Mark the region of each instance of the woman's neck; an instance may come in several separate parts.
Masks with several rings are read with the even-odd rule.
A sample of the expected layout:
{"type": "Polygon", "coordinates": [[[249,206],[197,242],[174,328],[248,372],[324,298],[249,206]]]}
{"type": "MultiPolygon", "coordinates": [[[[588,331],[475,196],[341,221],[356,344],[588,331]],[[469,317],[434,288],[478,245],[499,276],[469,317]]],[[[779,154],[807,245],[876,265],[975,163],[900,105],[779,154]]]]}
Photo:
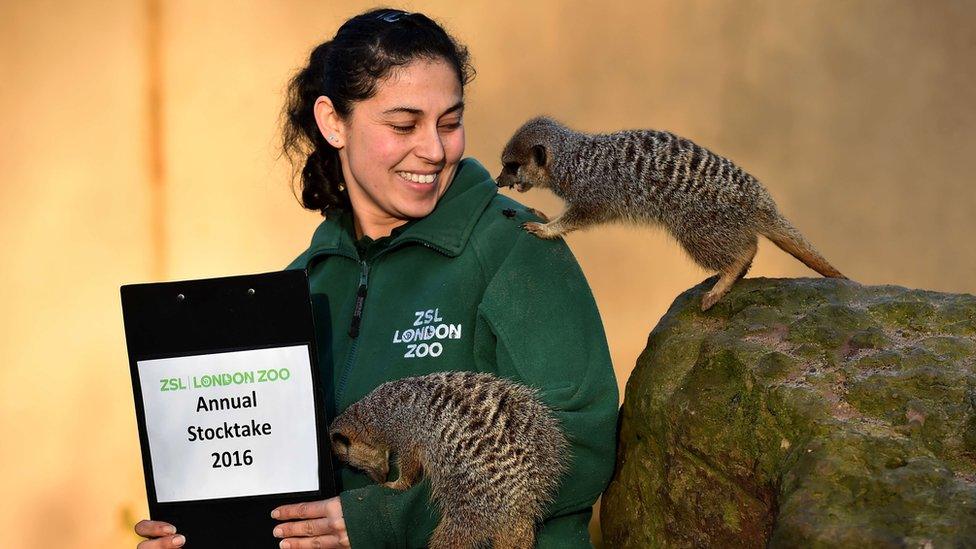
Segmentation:
{"type": "Polygon", "coordinates": [[[373,219],[366,215],[362,215],[354,210],[353,213],[353,221],[357,240],[361,238],[365,235],[374,240],[390,235],[392,230],[408,222],[408,220],[392,218],[382,219],[373,219]]]}

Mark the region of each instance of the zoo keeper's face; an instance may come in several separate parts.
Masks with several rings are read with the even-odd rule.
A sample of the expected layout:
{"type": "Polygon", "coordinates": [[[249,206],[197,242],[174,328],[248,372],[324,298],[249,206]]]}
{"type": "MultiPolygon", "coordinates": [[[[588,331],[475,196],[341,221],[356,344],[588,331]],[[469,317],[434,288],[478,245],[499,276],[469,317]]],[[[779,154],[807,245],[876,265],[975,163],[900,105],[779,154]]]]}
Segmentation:
{"type": "Polygon", "coordinates": [[[462,121],[463,107],[461,86],[456,72],[443,60],[417,60],[392,71],[386,79],[378,81],[375,95],[369,99],[354,103],[350,117],[343,126],[343,146],[340,150],[346,186],[357,214],[379,223],[428,216],[450,184],[465,147],[465,136],[462,121]]]}

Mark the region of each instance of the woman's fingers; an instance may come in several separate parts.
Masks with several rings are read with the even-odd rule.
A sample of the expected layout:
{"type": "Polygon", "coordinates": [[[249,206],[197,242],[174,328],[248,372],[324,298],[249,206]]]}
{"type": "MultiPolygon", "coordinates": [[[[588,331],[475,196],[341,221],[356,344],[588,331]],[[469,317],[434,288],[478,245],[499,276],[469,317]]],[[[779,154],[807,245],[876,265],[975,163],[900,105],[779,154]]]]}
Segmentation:
{"type": "Polygon", "coordinates": [[[162,521],[142,520],[135,525],[135,531],[138,535],[146,537],[160,537],[175,534],[177,530],[173,525],[162,521]]]}
{"type": "Polygon", "coordinates": [[[272,517],[281,520],[318,518],[327,516],[327,511],[325,507],[325,499],[320,501],[306,502],[282,506],[272,511],[272,517]]]}
{"type": "Polygon", "coordinates": [[[330,548],[349,549],[350,545],[342,512],[340,497],[334,497],[330,499],[282,506],[272,511],[272,517],[281,520],[302,519],[277,525],[273,532],[276,537],[285,538],[280,543],[281,549],[299,549],[312,548],[317,549],[330,548]]]}
{"type": "Polygon", "coordinates": [[[283,538],[298,537],[308,537],[321,536],[327,534],[344,534],[345,530],[345,525],[343,519],[318,518],[308,520],[283,523],[275,527],[273,533],[275,537],[283,538]]]}
{"type": "Polygon", "coordinates": [[[317,518],[341,514],[341,507],[338,496],[327,500],[321,500],[281,506],[272,511],[271,516],[276,519],[283,520],[317,518]]]}
{"type": "Polygon", "coordinates": [[[137,545],[137,549],[165,549],[181,547],[185,544],[185,537],[182,535],[173,535],[171,536],[159,537],[154,539],[144,540],[137,545]]]}
{"type": "Polygon", "coordinates": [[[181,547],[185,544],[185,536],[176,534],[176,528],[171,524],[162,521],[142,520],[135,525],[134,529],[137,534],[144,537],[151,538],[141,542],[137,545],[137,549],[165,549],[181,547]]]}
{"type": "Polygon", "coordinates": [[[283,549],[349,549],[348,539],[345,535],[342,542],[336,535],[327,535],[309,538],[291,538],[282,540],[279,546],[283,549]]]}

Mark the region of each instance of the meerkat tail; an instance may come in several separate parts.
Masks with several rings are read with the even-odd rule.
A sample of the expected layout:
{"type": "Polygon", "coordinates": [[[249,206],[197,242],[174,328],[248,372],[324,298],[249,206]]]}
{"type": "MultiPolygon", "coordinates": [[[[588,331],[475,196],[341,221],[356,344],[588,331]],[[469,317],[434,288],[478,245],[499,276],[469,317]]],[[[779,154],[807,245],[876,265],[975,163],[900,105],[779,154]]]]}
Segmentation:
{"type": "Polygon", "coordinates": [[[762,234],[783,250],[790,254],[809,267],[825,277],[847,279],[822,256],[816,250],[788,220],[778,214],[770,223],[760,230],[762,234]]]}

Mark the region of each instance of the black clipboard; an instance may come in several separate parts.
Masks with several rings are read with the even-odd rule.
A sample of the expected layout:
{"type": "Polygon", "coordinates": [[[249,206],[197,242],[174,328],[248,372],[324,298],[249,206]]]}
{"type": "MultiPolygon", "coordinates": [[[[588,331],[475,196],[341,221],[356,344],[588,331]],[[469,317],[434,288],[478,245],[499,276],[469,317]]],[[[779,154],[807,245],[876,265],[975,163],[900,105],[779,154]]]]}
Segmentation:
{"type": "MultiPolygon", "coordinates": [[[[172,523],[187,539],[185,547],[196,549],[225,547],[254,548],[277,548],[279,540],[273,537],[272,530],[278,522],[270,517],[270,511],[278,505],[328,498],[336,495],[321,383],[316,365],[316,343],[307,275],[305,270],[288,270],[260,274],[170,282],[122,285],[120,289],[126,339],[150,514],[151,519],[172,523]],[[314,447],[317,451],[317,488],[293,492],[184,500],[158,500],[139,363],[144,366],[183,363],[222,357],[261,355],[288,351],[294,354],[296,346],[307,346],[314,407],[315,439],[314,447]]],[[[179,384],[193,385],[207,380],[202,371],[200,376],[189,376],[179,384]]],[[[241,378],[239,393],[255,390],[256,384],[247,387],[248,379],[241,378]]],[[[228,462],[220,451],[213,470],[228,462]]],[[[306,463],[304,479],[307,485],[312,466],[306,463]]],[[[159,418],[160,408],[155,404],[153,418],[159,418]]],[[[150,400],[155,403],[159,397],[151,395],[150,400]]],[[[218,383],[221,377],[210,377],[218,383]]]]}

